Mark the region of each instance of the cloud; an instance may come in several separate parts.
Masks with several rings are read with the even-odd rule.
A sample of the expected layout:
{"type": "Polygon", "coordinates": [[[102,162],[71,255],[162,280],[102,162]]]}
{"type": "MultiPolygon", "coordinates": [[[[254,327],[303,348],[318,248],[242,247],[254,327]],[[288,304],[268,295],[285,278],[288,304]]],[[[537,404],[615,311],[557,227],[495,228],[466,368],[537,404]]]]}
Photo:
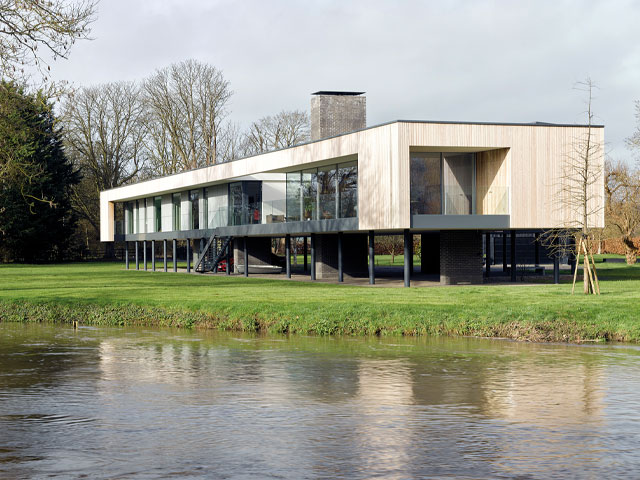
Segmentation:
{"type": "Polygon", "coordinates": [[[367,90],[368,122],[374,124],[396,119],[582,122],[583,100],[571,86],[589,74],[601,87],[594,107],[601,121],[607,125],[606,135],[614,156],[622,158],[629,155],[623,141],[635,128],[633,101],[640,97],[640,44],[636,43],[640,4],[630,1],[591,2],[587,1],[462,1],[444,2],[412,1],[258,1],[112,0],[101,2],[93,33],[94,41],[76,44],[69,61],[55,63],[54,75],[83,85],[123,79],[142,79],[155,69],[186,58],[197,58],[221,68],[236,93],[232,102],[232,119],[244,123],[284,109],[308,109],[310,92],[322,89],[367,90]]]}

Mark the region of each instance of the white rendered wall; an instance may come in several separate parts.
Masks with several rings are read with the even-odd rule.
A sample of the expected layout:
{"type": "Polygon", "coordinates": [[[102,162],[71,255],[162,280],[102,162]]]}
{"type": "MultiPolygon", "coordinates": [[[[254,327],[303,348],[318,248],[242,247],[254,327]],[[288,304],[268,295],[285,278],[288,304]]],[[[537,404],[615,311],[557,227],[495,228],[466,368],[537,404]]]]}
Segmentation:
{"type": "Polygon", "coordinates": [[[207,188],[208,196],[208,224],[207,228],[215,228],[223,226],[227,226],[228,218],[228,184],[221,184],[219,185],[211,186],[207,188]]]}
{"type": "Polygon", "coordinates": [[[191,207],[188,196],[188,191],[182,191],[181,194],[181,226],[180,230],[189,230],[191,226],[190,223],[191,207]]]}
{"type": "Polygon", "coordinates": [[[268,217],[273,216],[284,217],[286,213],[286,174],[281,174],[282,180],[273,180],[263,181],[262,186],[262,199],[263,203],[262,214],[262,223],[268,223],[268,217]]]}
{"type": "Polygon", "coordinates": [[[162,215],[161,223],[162,231],[172,231],[172,211],[171,194],[162,194],[161,217],[162,215]]]}

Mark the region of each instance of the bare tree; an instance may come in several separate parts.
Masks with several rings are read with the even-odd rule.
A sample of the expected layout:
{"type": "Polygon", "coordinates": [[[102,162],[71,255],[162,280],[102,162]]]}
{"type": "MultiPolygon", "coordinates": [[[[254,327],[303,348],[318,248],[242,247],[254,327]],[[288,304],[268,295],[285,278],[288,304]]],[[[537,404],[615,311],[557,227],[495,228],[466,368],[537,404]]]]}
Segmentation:
{"type": "Polygon", "coordinates": [[[391,264],[393,265],[396,256],[401,255],[404,251],[404,241],[403,236],[399,235],[381,235],[376,240],[376,247],[384,254],[391,255],[391,264]]]}
{"type": "Polygon", "coordinates": [[[0,65],[2,69],[2,75],[5,79],[24,80],[30,68],[35,67],[40,73],[44,81],[48,81],[49,59],[67,58],[70,49],[77,40],[87,38],[90,31],[89,27],[93,20],[97,2],[93,0],[68,1],[62,0],[0,0],[0,65]]]}
{"type": "Polygon", "coordinates": [[[640,151],[640,101],[635,101],[635,108],[636,112],[635,116],[637,121],[637,125],[635,130],[633,134],[627,140],[627,145],[632,149],[636,151],[640,151]]]}
{"type": "Polygon", "coordinates": [[[87,219],[97,232],[99,228],[98,200],[100,191],[124,185],[137,178],[144,166],[146,155],[144,144],[146,129],[144,118],[144,107],[141,101],[140,88],[133,82],[116,82],[81,89],[67,96],[62,107],[62,119],[67,152],[74,163],[82,172],[84,179],[74,193],[74,205],[80,215],[87,219]]]}
{"type": "Polygon", "coordinates": [[[296,111],[282,111],[276,115],[264,117],[257,121],[252,123],[246,134],[246,150],[248,154],[258,154],[270,151],[293,146],[308,141],[310,137],[310,125],[309,118],[306,112],[296,111]]]}
{"type": "MultiPolygon", "coordinates": [[[[561,194],[556,198],[557,205],[564,214],[562,227],[546,233],[545,238],[555,249],[562,248],[575,238],[576,252],[577,259],[583,258],[584,294],[599,293],[599,286],[596,269],[593,260],[593,240],[598,222],[598,216],[602,214],[603,206],[602,190],[604,153],[599,135],[593,125],[594,114],[592,109],[593,93],[596,87],[589,77],[583,82],[578,83],[575,88],[586,93],[586,111],[587,121],[584,133],[573,139],[570,151],[566,153],[560,183],[561,194]]],[[[574,291],[578,268],[574,273],[572,294],[574,291]]]]}
{"type": "Polygon", "coordinates": [[[633,241],[633,236],[640,227],[640,171],[636,168],[630,168],[626,163],[618,162],[614,164],[608,161],[605,165],[605,182],[606,204],[605,210],[607,230],[613,236],[621,239],[624,246],[627,264],[636,264],[638,250],[633,241]]]}
{"type": "Polygon", "coordinates": [[[232,94],[228,82],[224,78],[222,72],[212,66],[193,60],[186,60],[157,71],[143,83],[148,109],[147,121],[153,125],[148,128],[154,133],[150,147],[156,164],[169,160],[162,170],[165,174],[217,163],[218,140],[223,126],[223,121],[227,113],[226,106],[232,94]]]}

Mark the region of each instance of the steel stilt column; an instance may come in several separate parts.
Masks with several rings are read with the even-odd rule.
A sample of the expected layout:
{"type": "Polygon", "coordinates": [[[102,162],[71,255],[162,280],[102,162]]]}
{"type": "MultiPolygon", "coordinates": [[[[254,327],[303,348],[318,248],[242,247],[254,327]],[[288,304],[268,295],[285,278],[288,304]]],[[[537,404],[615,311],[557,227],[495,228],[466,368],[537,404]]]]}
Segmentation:
{"type": "Polygon", "coordinates": [[[139,242],[137,241],[135,241],[135,256],[136,270],[139,270],[140,265],[139,264],[139,242]]]}
{"type": "Polygon", "coordinates": [[[187,273],[189,273],[191,272],[190,245],[190,239],[186,239],[186,255],[187,273]]]}
{"type": "Polygon", "coordinates": [[[147,242],[145,239],[143,242],[143,260],[144,270],[147,271],[147,242]]]}
{"type": "Polygon", "coordinates": [[[374,232],[372,229],[369,233],[369,284],[375,284],[375,258],[374,247],[375,243],[374,236],[374,232]]]}
{"type": "Polygon", "coordinates": [[[152,240],[151,243],[151,255],[152,267],[152,271],[156,272],[155,271],[156,269],[155,258],[155,251],[156,253],[155,244],[155,240],[152,240]]]}
{"type": "Polygon", "coordinates": [[[247,236],[243,237],[243,247],[244,267],[244,277],[248,277],[249,274],[248,269],[249,271],[248,259],[248,255],[247,236]]]}
{"type": "Polygon", "coordinates": [[[177,272],[177,240],[175,239],[172,240],[173,258],[173,272],[177,272]]]}
{"type": "Polygon", "coordinates": [[[311,234],[310,237],[311,259],[311,280],[316,280],[316,253],[315,238],[315,234],[311,234]]]}
{"type": "Polygon", "coordinates": [[[410,281],[411,259],[411,235],[409,230],[405,228],[404,233],[404,287],[410,287],[410,281]]]}
{"type": "Polygon", "coordinates": [[[125,267],[128,271],[129,267],[129,242],[125,242],[125,267]]]}
{"type": "Polygon", "coordinates": [[[167,241],[165,238],[163,241],[163,270],[166,274],[167,270],[167,241]]]}
{"type": "Polygon", "coordinates": [[[344,281],[343,260],[343,232],[338,232],[338,253],[337,257],[338,263],[338,282],[342,283],[344,281]]]}
{"type": "Polygon", "coordinates": [[[511,282],[516,282],[517,278],[516,242],[516,231],[511,229],[510,236],[510,268],[511,268],[510,272],[511,282]]]}
{"type": "Polygon", "coordinates": [[[291,239],[290,235],[287,234],[285,237],[285,242],[286,272],[286,276],[287,278],[291,278],[291,239]]]}

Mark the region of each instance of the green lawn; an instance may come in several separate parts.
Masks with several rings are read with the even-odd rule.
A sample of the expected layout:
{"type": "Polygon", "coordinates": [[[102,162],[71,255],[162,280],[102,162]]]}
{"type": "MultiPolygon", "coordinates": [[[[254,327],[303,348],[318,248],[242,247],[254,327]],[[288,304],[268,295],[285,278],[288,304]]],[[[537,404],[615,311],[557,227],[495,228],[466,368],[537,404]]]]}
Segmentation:
{"type": "Polygon", "coordinates": [[[640,266],[599,263],[602,296],[570,295],[570,284],[500,285],[420,288],[378,288],[251,278],[125,271],[121,263],[88,263],[57,265],[0,265],[0,320],[68,320],[72,318],[89,323],[141,324],[163,324],[322,334],[441,334],[495,336],[536,340],[581,340],[610,339],[632,341],[640,341],[640,266]]]}

